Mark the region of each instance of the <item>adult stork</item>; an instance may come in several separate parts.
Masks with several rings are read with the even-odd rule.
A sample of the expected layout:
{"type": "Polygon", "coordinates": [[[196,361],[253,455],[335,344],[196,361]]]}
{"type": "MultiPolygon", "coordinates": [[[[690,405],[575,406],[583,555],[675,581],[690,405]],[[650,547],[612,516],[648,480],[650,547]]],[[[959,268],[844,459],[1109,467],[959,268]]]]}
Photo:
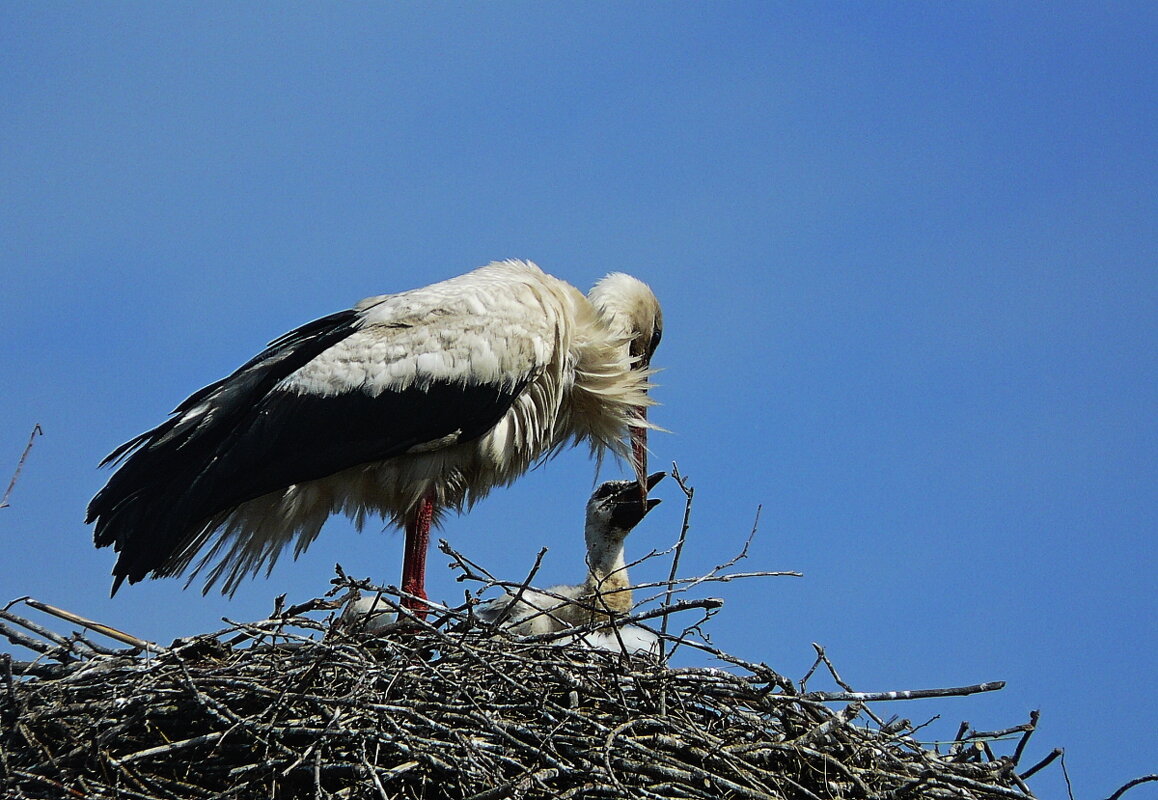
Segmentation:
{"type": "Polygon", "coordinates": [[[622,273],[609,273],[586,295],[527,261],[508,260],[420,289],[365,299],[351,309],[323,317],[283,335],[232,374],[192,394],[165,422],[118,447],[101,464],[121,464],[87,508],[96,544],[117,550],[112,593],[124,582],[183,574],[205,547],[188,580],[208,568],[204,592],[220,580],[222,593],[232,594],[244,578],[271,568],[291,541],[297,556],[312,543],[330,514],[346,513],[360,528],[369,516],[380,515],[405,529],[402,588],[409,608],[422,611],[428,532],[446,509],[461,510],[567,444],[586,442],[599,457],[606,451],[628,458],[641,485],[646,481],[650,361],[661,335],[661,308],[644,282],[622,273]]]}

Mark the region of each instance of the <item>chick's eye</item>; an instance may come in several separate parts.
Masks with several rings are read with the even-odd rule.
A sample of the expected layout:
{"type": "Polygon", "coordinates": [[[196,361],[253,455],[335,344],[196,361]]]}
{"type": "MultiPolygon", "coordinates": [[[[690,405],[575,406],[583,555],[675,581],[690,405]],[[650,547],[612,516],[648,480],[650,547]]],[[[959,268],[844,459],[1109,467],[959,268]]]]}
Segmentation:
{"type": "Polygon", "coordinates": [[[600,499],[607,498],[617,491],[618,487],[611,483],[604,483],[595,490],[594,494],[595,498],[600,499]]]}

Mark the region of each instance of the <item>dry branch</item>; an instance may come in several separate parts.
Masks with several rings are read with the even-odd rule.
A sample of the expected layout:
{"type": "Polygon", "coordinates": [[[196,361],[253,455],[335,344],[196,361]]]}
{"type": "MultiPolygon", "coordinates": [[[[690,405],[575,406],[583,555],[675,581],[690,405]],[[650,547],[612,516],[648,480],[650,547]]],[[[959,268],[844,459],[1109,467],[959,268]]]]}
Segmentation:
{"type": "Polygon", "coordinates": [[[43,431],[38,422],[34,426],[31,432],[27,443],[18,461],[9,483],[4,493],[0,498],[0,509],[9,507],[9,499],[13,491],[37,436],[43,436],[43,431]]]}

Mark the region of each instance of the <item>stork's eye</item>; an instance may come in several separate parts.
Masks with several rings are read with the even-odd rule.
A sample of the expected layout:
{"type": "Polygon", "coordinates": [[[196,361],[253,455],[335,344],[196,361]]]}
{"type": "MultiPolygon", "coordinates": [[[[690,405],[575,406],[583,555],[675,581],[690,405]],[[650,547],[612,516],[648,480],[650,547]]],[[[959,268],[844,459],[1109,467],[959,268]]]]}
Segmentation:
{"type": "Polygon", "coordinates": [[[660,342],[662,335],[662,327],[657,323],[654,327],[652,337],[648,347],[648,357],[653,356],[660,342]]]}

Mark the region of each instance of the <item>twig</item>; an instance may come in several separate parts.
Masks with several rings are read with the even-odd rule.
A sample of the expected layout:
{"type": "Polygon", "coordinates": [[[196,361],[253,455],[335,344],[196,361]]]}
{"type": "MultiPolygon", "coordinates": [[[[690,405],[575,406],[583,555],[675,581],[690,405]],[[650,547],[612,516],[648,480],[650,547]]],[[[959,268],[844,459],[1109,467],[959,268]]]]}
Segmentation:
{"type": "MultiPolygon", "coordinates": [[[[827,656],[825,649],[818,643],[813,642],[812,645],[817,654],[818,662],[824,664],[829,671],[835,682],[849,693],[855,694],[855,690],[841,678],[835,667],[827,656]]],[[[883,721],[870,709],[865,709],[868,716],[876,722],[880,726],[884,727],[883,721]]]]}
{"type": "Polygon", "coordinates": [[[107,637],[140,649],[155,652],[162,652],[168,649],[154,643],[144,640],[101,623],[94,621],[73,613],[26,597],[23,602],[30,607],[92,630],[107,637]]]}
{"type": "Polygon", "coordinates": [[[1062,772],[1067,788],[1067,793],[1070,800],[1075,800],[1071,781],[1068,772],[1064,751],[1063,752],[1060,759],[1060,764],[1062,772]]]}
{"type": "MultiPolygon", "coordinates": [[[[539,570],[549,548],[543,547],[538,551],[533,565],[513,596],[511,602],[507,604],[495,622],[496,626],[501,626],[508,619],[510,615],[522,602],[526,592],[530,590],[532,581],[539,570]]],[[[527,619],[544,614],[550,616],[550,611],[543,611],[527,619]]]]}
{"type": "MultiPolygon", "coordinates": [[[[679,536],[675,546],[667,583],[667,589],[664,601],[665,606],[671,605],[679,563],[690,526],[690,517],[694,495],[694,488],[688,485],[685,478],[680,472],[677,464],[672,462],[672,476],[685,495],[685,503],[679,536]]],[[[661,633],[667,635],[667,620],[665,616],[661,628],[661,633]]]]}
{"type": "Polygon", "coordinates": [[[226,732],[215,732],[173,742],[139,751],[116,759],[111,759],[112,763],[119,765],[128,763],[157,755],[168,754],[180,750],[206,743],[215,742],[224,736],[226,732]]]}
{"type": "Polygon", "coordinates": [[[1158,781],[1158,774],[1150,774],[1130,781],[1125,784],[1112,794],[1107,800],[1117,800],[1127,791],[1143,783],[1158,781]]]}
{"type": "Polygon", "coordinates": [[[1023,780],[1027,779],[1051,763],[1060,756],[1064,755],[1064,750],[1060,748],[1055,748],[1044,758],[1036,764],[1018,775],[1023,780]]]}
{"type": "Polygon", "coordinates": [[[1023,728],[1024,733],[1019,741],[1011,760],[1014,765],[1018,764],[1024,752],[1026,745],[1036,729],[1040,716],[1040,710],[1035,710],[1030,711],[1030,722],[1023,728]]]}
{"type": "Polygon", "coordinates": [[[18,461],[17,465],[6,490],[0,500],[0,508],[4,508],[9,507],[9,499],[11,495],[28,456],[34,444],[35,438],[43,435],[43,431],[39,423],[35,423],[26,445],[18,461]]]}
{"type": "Polygon", "coordinates": [[[1006,686],[1006,681],[994,681],[959,687],[931,689],[876,692],[808,692],[800,697],[827,702],[876,702],[963,696],[977,693],[1001,690],[1006,686]]]}
{"type": "Polygon", "coordinates": [[[45,655],[49,655],[55,651],[60,653],[60,648],[52,646],[19,631],[7,625],[0,623],[0,633],[12,643],[45,655]]]}
{"type": "Polygon", "coordinates": [[[70,649],[72,643],[69,638],[56,633],[45,627],[28,619],[12,613],[6,608],[0,610],[0,620],[4,620],[20,626],[33,633],[66,650],[70,649]]]}

